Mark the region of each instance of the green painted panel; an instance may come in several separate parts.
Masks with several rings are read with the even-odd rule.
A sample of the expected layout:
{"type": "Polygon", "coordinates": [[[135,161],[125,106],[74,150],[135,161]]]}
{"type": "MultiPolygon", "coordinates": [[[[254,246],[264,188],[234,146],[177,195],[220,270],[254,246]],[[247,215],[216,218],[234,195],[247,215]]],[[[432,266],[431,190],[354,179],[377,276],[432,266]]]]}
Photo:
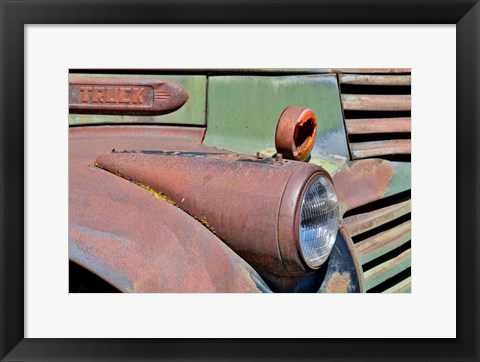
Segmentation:
{"type": "Polygon", "coordinates": [[[349,157],[347,142],[344,126],[336,75],[327,75],[281,76],[210,76],[208,83],[208,118],[207,131],[204,143],[208,145],[248,154],[252,154],[275,146],[274,139],[277,122],[283,110],[290,105],[305,107],[312,109],[317,117],[317,135],[315,144],[312,154],[312,158],[321,158],[324,153],[349,157]]]}
{"type": "MultiPolygon", "coordinates": [[[[171,124],[200,125],[205,125],[206,111],[205,112],[206,102],[206,76],[194,75],[179,76],[173,75],[140,75],[136,77],[145,77],[164,80],[171,81],[181,86],[186,89],[189,95],[189,99],[180,109],[168,114],[152,116],[150,115],[132,116],[89,114],[69,114],[69,124],[72,125],[115,123],[133,124],[138,123],[171,124]]],[[[75,74],[84,77],[127,77],[134,78],[134,75],[125,75],[75,74]]]]}
{"type": "Polygon", "coordinates": [[[385,197],[399,193],[411,189],[411,162],[391,162],[391,164],[395,170],[395,172],[392,177],[387,186],[387,191],[386,189],[385,197]]]}
{"type": "Polygon", "coordinates": [[[335,155],[327,154],[322,154],[322,155],[315,157],[310,158],[309,163],[315,164],[324,168],[332,177],[348,162],[348,158],[335,155]]]}

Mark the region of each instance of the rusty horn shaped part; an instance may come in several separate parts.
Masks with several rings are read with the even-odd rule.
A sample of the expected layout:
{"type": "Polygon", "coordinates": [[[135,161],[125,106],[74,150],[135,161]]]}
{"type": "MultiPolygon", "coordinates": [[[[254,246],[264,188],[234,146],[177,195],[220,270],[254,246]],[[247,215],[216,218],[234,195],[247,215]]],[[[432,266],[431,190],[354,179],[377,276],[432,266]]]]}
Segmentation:
{"type": "Polygon", "coordinates": [[[278,275],[301,275],[311,272],[301,261],[298,250],[298,209],[301,203],[300,195],[313,175],[320,174],[329,177],[326,171],[315,165],[285,160],[259,159],[250,156],[234,154],[214,154],[179,152],[147,151],[123,151],[100,156],[96,159],[99,166],[149,189],[164,194],[166,198],[209,228],[236,252],[260,272],[265,271],[278,275]]]}
{"type": "Polygon", "coordinates": [[[313,148],[316,134],[316,117],[313,111],[309,109],[295,106],[289,106],[282,112],[277,125],[275,139],[275,145],[278,153],[280,153],[286,158],[301,161],[306,160],[313,148]]]}

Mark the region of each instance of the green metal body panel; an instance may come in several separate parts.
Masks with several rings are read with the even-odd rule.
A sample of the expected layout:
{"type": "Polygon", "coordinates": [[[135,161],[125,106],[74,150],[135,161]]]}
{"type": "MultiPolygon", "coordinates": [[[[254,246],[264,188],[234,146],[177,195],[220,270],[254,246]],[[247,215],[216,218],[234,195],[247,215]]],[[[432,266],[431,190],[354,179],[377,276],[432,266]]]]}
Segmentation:
{"type": "Polygon", "coordinates": [[[204,143],[208,145],[252,155],[275,147],[275,131],[278,120],[282,112],[286,107],[291,105],[309,108],[315,112],[317,119],[317,133],[315,145],[312,152],[312,158],[321,158],[322,154],[333,154],[348,158],[349,156],[338,87],[336,75],[327,74],[323,75],[279,76],[210,76],[208,84],[208,126],[204,143]]]}
{"type": "Polygon", "coordinates": [[[333,177],[342,167],[345,164],[350,160],[346,157],[335,155],[325,154],[323,153],[315,157],[310,158],[308,162],[315,164],[323,168],[333,177]]]}
{"type": "Polygon", "coordinates": [[[392,177],[387,186],[387,191],[386,189],[385,197],[397,194],[404,191],[411,189],[411,162],[391,162],[391,164],[395,170],[395,172],[392,177]]]}
{"type": "Polygon", "coordinates": [[[129,74],[125,75],[87,74],[76,74],[77,76],[88,77],[112,77],[145,78],[145,77],[170,81],[182,86],[189,94],[189,98],[183,106],[174,112],[162,115],[149,116],[121,115],[91,114],[69,114],[69,124],[74,125],[97,124],[132,124],[139,123],[189,125],[197,125],[201,126],[206,124],[206,92],[207,80],[206,76],[200,75],[144,75],[134,76],[129,74]]]}

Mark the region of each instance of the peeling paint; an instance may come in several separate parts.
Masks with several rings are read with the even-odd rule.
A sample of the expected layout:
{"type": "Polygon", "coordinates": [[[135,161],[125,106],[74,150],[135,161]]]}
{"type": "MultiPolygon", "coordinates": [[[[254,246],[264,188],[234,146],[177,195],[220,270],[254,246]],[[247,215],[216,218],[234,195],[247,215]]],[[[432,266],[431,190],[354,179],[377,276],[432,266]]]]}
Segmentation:
{"type": "Polygon", "coordinates": [[[326,292],[331,293],[348,293],[349,286],[351,281],[350,274],[347,272],[344,273],[334,272],[329,280],[328,284],[326,288],[326,292]]]}

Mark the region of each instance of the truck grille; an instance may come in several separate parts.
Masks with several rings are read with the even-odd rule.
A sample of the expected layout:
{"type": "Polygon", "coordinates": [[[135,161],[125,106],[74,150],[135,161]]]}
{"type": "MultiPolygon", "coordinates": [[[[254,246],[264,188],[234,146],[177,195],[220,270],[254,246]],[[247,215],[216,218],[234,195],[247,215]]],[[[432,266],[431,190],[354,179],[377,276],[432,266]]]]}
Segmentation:
{"type": "Polygon", "coordinates": [[[351,74],[343,73],[338,74],[341,93],[341,97],[345,118],[345,122],[352,159],[359,159],[373,157],[379,157],[388,159],[409,161],[411,152],[411,73],[402,70],[406,73],[386,74],[361,74],[355,73],[351,74]]]}
{"type": "Polygon", "coordinates": [[[411,292],[411,206],[410,191],[406,191],[371,203],[348,212],[344,216],[345,226],[352,240],[358,261],[363,271],[363,283],[365,292],[411,292]]]}
{"type": "MultiPolygon", "coordinates": [[[[393,161],[411,161],[411,70],[405,69],[393,72],[386,70],[360,70],[339,70],[338,75],[341,92],[341,97],[349,146],[352,159],[381,158],[393,161]]],[[[363,271],[363,284],[365,292],[411,292],[411,207],[410,190],[408,190],[349,211],[344,216],[345,226],[352,240],[357,259],[363,271]]]]}

